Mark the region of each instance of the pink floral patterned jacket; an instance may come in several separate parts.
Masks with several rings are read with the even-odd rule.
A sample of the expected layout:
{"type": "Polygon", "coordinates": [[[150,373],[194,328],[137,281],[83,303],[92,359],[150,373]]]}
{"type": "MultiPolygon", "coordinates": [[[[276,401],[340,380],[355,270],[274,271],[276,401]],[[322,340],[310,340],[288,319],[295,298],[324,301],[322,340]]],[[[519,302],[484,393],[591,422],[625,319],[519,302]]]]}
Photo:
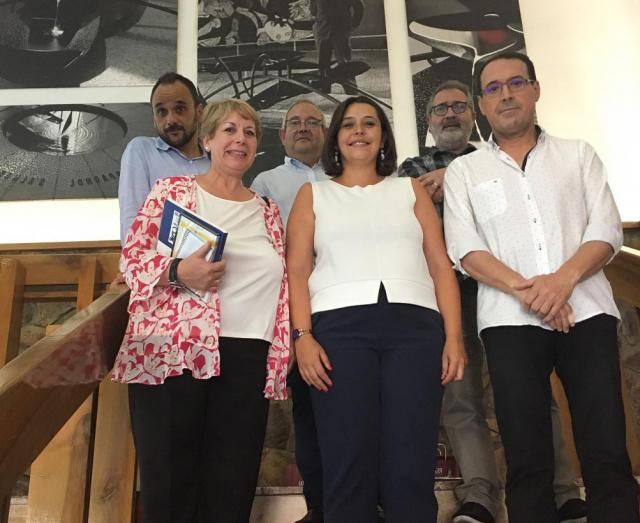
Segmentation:
{"type": "MultiPolygon", "coordinates": [[[[113,371],[113,380],[122,383],[162,384],[166,378],[182,374],[184,369],[190,370],[195,379],[208,379],[221,373],[218,347],[221,303],[218,294],[214,292],[209,304],[176,287],[156,285],[170,263],[170,258],[157,254],[156,245],[164,201],[169,198],[194,211],[196,181],[193,176],[167,178],[157,181],[139,212],[127,236],[120,262],[120,268],[131,291],[129,306],[129,320],[113,371]]],[[[286,399],[286,380],[290,346],[289,303],[286,266],[280,288],[272,343],[268,352],[264,395],[270,399],[286,399]]],[[[278,207],[272,202],[266,203],[264,199],[256,195],[264,214],[265,225],[274,247],[284,263],[284,234],[278,207]]]]}

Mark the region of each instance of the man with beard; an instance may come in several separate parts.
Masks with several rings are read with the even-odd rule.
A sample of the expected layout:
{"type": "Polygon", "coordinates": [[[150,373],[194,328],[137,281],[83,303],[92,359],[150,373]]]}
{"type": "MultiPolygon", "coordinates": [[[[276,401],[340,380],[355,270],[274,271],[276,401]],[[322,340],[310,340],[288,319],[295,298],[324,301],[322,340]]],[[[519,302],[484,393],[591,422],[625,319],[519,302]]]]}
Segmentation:
{"type": "MultiPolygon", "coordinates": [[[[465,481],[454,492],[462,505],[453,516],[452,523],[494,523],[499,501],[497,474],[490,431],[486,421],[483,403],[483,350],[477,331],[477,282],[457,272],[462,303],[463,331],[468,360],[463,380],[446,385],[443,400],[442,422],[465,481]]],[[[447,81],[436,88],[427,105],[427,125],[435,141],[435,147],[427,147],[422,156],[405,160],[399,168],[399,175],[416,177],[428,191],[437,207],[441,212],[443,199],[443,181],[446,167],[456,158],[477,150],[469,141],[474,123],[475,115],[472,97],[469,87],[459,81],[447,81]]],[[[579,498],[579,491],[563,439],[558,408],[552,403],[553,434],[556,453],[554,491],[561,521],[585,522],[585,502],[579,498]]]]}
{"type": "MultiPolygon", "coordinates": [[[[299,99],[290,106],[283,120],[279,135],[286,154],[284,163],[271,170],[261,173],[254,179],[251,188],[261,195],[269,197],[277,203],[285,226],[297,192],[304,183],[318,180],[329,179],[320,163],[320,159],[326,132],[324,115],[314,103],[306,99],[299,99]]],[[[322,508],[323,498],[322,485],[323,481],[321,459],[308,384],[303,381],[295,363],[288,377],[288,385],[291,387],[296,444],[296,462],[304,482],[303,491],[308,511],[306,515],[296,523],[323,523],[322,508]]]]}
{"type": "Polygon", "coordinates": [[[194,84],[187,78],[174,72],[168,72],[160,77],[151,91],[151,103],[154,123],[158,136],[154,137],[135,137],[127,146],[122,156],[118,194],[120,210],[120,234],[122,243],[140,207],[145,200],[152,186],[158,179],[188,174],[202,174],[209,168],[210,161],[201,148],[198,135],[199,122],[203,107],[201,98],[194,84]]]}

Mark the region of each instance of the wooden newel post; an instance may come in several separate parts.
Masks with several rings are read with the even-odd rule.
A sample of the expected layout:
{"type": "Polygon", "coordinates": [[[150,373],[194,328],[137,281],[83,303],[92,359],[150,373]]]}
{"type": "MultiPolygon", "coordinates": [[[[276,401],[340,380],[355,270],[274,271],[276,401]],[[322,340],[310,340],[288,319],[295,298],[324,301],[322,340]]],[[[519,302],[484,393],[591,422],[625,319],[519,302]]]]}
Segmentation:
{"type": "Polygon", "coordinates": [[[19,347],[23,308],[24,284],[24,268],[14,259],[0,259],[0,368],[18,354],[19,347]]]}

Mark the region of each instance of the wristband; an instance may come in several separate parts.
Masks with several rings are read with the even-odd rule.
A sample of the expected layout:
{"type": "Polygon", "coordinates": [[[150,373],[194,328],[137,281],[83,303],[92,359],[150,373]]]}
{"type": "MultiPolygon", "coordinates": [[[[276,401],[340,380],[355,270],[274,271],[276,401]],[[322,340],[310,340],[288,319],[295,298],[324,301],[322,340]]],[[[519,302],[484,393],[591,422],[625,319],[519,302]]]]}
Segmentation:
{"type": "Polygon", "coordinates": [[[292,332],[292,337],[294,342],[298,340],[301,337],[305,335],[313,333],[311,328],[308,329],[294,329],[292,332]]]}
{"type": "Polygon", "coordinates": [[[179,263],[182,261],[182,258],[174,258],[171,262],[169,267],[168,278],[169,286],[180,287],[183,285],[179,281],[177,271],[179,263]]]}

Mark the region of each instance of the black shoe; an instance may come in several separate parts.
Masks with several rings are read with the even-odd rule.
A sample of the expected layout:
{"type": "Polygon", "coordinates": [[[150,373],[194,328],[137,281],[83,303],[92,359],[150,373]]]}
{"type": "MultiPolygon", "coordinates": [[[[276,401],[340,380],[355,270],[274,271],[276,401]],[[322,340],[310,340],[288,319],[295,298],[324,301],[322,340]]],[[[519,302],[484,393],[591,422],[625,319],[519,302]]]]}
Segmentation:
{"type": "Polygon", "coordinates": [[[385,523],[385,518],[384,511],[381,506],[378,505],[377,510],[377,523],[385,523]]]}
{"type": "Polygon", "coordinates": [[[473,502],[465,502],[453,516],[452,523],[495,523],[495,520],[491,513],[481,504],[473,502]]]}
{"type": "Polygon", "coordinates": [[[305,516],[301,519],[296,521],[295,523],[323,523],[323,513],[316,509],[310,509],[305,516]]]}
{"type": "Polygon", "coordinates": [[[561,523],[587,523],[586,512],[586,502],[579,498],[573,498],[565,502],[558,510],[558,515],[561,523]]]}

